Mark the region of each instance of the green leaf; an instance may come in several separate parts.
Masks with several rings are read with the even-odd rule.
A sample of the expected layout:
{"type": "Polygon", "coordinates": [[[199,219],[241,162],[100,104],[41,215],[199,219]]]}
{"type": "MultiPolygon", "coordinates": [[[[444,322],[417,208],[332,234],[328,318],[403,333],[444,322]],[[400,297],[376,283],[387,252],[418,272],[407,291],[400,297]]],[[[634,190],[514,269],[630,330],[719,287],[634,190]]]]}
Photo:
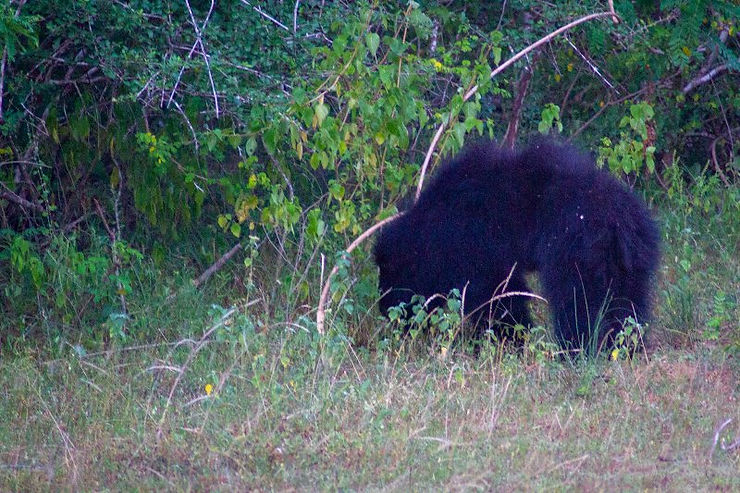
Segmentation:
{"type": "Polygon", "coordinates": [[[324,234],[326,225],[321,216],[321,209],[313,209],[307,215],[308,219],[307,232],[309,236],[314,239],[318,239],[324,234]]]}
{"type": "Polygon", "coordinates": [[[263,139],[262,139],[266,149],[272,154],[276,152],[278,144],[278,132],[274,125],[263,133],[263,139]]]}
{"type": "Polygon", "coordinates": [[[367,46],[373,56],[376,57],[380,42],[380,38],[379,35],[373,32],[371,32],[366,35],[365,40],[367,46]]]}
{"type": "Polygon", "coordinates": [[[317,104],[314,109],[315,120],[314,120],[316,128],[320,127],[328,115],[329,111],[329,107],[322,102],[317,104]]]}
{"type": "Polygon", "coordinates": [[[462,122],[457,122],[452,129],[453,134],[459,146],[462,147],[464,143],[465,133],[466,133],[465,124],[462,122]]]}
{"type": "Polygon", "coordinates": [[[378,67],[378,74],[384,87],[387,89],[391,89],[395,86],[394,79],[395,69],[391,66],[384,65],[378,67]]]}
{"type": "Polygon", "coordinates": [[[329,184],[329,190],[330,194],[333,198],[337,200],[341,200],[344,196],[345,192],[345,187],[343,186],[335,180],[331,180],[329,184]]]}

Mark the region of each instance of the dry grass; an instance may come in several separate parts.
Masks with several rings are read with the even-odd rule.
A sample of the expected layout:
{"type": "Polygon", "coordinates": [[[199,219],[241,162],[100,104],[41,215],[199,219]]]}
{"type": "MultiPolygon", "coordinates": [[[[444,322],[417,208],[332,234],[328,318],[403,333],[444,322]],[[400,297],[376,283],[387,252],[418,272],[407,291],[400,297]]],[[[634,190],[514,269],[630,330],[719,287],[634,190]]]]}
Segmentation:
{"type": "Polygon", "coordinates": [[[368,489],[398,490],[541,489],[600,491],[618,489],[704,489],[737,490],[740,486],[740,453],[712,445],[716,427],[728,419],[734,420],[720,434],[725,443],[740,436],[739,373],[736,362],[716,350],[665,351],[631,362],[585,363],[531,362],[525,357],[469,357],[454,353],[444,360],[434,357],[395,358],[391,353],[364,355],[337,351],[323,369],[317,369],[299,335],[274,340],[255,333],[252,340],[206,345],[191,361],[167,403],[178,374],[171,369],[187,362],[190,348],[144,350],[38,363],[32,357],[0,362],[0,490],[85,489],[263,490],[368,489]],[[204,384],[211,383],[219,390],[205,397],[204,384]]]}

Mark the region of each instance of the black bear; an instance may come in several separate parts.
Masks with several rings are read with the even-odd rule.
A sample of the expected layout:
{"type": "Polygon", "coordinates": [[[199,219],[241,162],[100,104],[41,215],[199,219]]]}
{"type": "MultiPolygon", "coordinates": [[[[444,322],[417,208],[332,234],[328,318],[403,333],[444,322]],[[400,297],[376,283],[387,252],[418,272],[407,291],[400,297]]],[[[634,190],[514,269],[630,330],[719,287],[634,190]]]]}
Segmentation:
{"type": "Polygon", "coordinates": [[[652,280],[659,262],[660,233],[645,204],[611,174],[597,168],[592,157],[572,147],[543,139],[518,152],[505,150],[490,142],[473,144],[443,166],[412,207],[382,229],[373,251],[379,269],[380,309],[385,315],[390,307],[409,302],[414,294],[429,298],[436,294],[446,295],[455,287],[462,293],[467,318],[473,316],[478,338],[489,328],[500,334],[501,326],[531,323],[525,296],[503,297],[492,303],[495,294],[528,290],[524,273],[537,271],[551,312],[556,339],[565,348],[582,348],[611,341],[628,315],[642,322],[649,316],[652,280]]]}

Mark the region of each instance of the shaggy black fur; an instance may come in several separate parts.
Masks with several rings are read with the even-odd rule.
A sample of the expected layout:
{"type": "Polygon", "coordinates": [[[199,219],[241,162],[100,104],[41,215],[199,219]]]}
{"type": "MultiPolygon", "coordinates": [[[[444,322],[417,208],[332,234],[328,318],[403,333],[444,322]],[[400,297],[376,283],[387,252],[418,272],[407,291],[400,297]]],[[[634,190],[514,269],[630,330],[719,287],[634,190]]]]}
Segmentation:
{"type": "Polygon", "coordinates": [[[563,347],[582,347],[616,333],[627,315],[644,322],[650,312],[650,286],[659,261],[660,234],[644,203],[609,173],[596,168],[592,158],[571,147],[543,140],[519,152],[504,151],[491,142],[473,145],[442,167],[415,205],[381,231],[373,252],[380,271],[381,311],[386,315],[388,308],[410,300],[413,295],[447,294],[453,287],[463,292],[466,315],[474,314],[478,337],[495,322],[493,328],[501,334],[501,323],[531,325],[526,296],[514,296],[491,303],[491,297],[502,292],[529,291],[523,274],[537,270],[550,307],[556,337],[563,347]],[[501,285],[514,269],[507,286],[501,285]]]}

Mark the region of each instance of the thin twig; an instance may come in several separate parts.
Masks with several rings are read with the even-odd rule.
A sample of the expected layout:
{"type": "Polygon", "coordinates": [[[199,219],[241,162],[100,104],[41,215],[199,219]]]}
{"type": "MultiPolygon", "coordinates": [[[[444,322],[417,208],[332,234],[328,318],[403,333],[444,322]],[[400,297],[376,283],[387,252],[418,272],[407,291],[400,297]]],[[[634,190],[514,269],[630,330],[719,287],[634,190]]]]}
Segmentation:
{"type": "MultiPolygon", "coordinates": [[[[617,99],[606,101],[603,106],[598,109],[584,124],[571,134],[568,140],[572,140],[582,132],[605,111],[610,107],[620,104],[648,92],[655,88],[648,86],[646,86],[634,92],[617,99]]],[[[660,84],[660,88],[664,86],[665,82],[660,84]]]]}
{"type": "MultiPolygon", "coordinates": [[[[99,202],[95,197],[93,200],[97,213],[101,220],[109,236],[112,260],[113,264],[113,271],[117,279],[120,279],[120,272],[121,264],[117,252],[117,248],[116,244],[117,240],[117,235],[109,225],[104,212],[99,202]]],[[[117,290],[120,297],[122,308],[122,312],[125,316],[128,313],[125,299],[123,286],[120,280],[117,283],[117,290]]],[[[118,219],[116,216],[117,227],[118,229],[118,219]]]]}
{"type": "Polygon", "coordinates": [[[238,309],[235,307],[229,310],[212,326],[207,330],[204,333],[196,345],[191,351],[183,365],[179,367],[178,374],[173,383],[171,388],[161,416],[157,431],[157,438],[161,437],[164,421],[171,404],[174,393],[187,369],[199,351],[204,347],[205,343],[212,333],[223,326],[238,309]]]}
{"type": "Polygon", "coordinates": [[[502,4],[501,10],[501,14],[498,22],[496,28],[497,31],[500,30],[505,12],[506,12],[507,1],[505,0],[504,0],[502,4]]]}
{"type": "Polygon", "coordinates": [[[290,29],[285,25],[279,21],[262,10],[260,6],[254,6],[246,0],[239,0],[244,4],[250,7],[259,14],[275,24],[286,31],[290,32],[290,29]]]}
{"type": "Polygon", "coordinates": [[[716,146],[719,140],[723,138],[720,136],[715,138],[710,146],[711,150],[712,159],[714,166],[715,170],[726,187],[730,188],[730,183],[727,177],[724,173],[721,167],[718,159],[716,150],[716,146]]]}
{"type": "Polygon", "coordinates": [[[115,235],[111,244],[111,250],[117,281],[118,292],[121,304],[122,314],[128,314],[124,285],[120,279],[120,272],[122,265],[118,250],[118,244],[121,240],[121,229],[120,206],[123,184],[123,172],[119,162],[115,157],[112,149],[113,145],[111,140],[111,152],[110,154],[118,173],[118,190],[111,190],[114,196],[114,207],[115,235]]]}
{"type": "Polygon", "coordinates": [[[115,238],[116,238],[115,234],[108,223],[104,213],[100,204],[97,198],[92,198],[97,212],[108,234],[111,243],[115,242],[115,238]]]}
{"type": "Polygon", "coordinates": [[[572,47],[574,51],[589,67],[606,86],[614,91],[618,95],[620,94],[619,90],[603,75],[598,67],[584,54],[580,50],[570,39],[568,36],[564,36],[567,43],[572,47]]]}
{"type": "MultiPolygon", "coordinates": [[[[339,266],[337,263],[331,271],[324,282],[323,288],[319,300],[317,311],[317,330],[320,334],[324,334],[325,308],[325,304],[328,296],[332,278],[338,271],[339,266]]],[[[400,216],[400,214],[396,214],[377,223],[368,229],[352,242],[346,250],[347,254],[351,253],[355,248],[376,231],[386,224],[400,216]]]]}
{"type": "Polygon", "coordinates": [[[3,109],[3,101],[5,76],[7,59],[7,44],[3,50],[2,59],[0,62],[0,122],[4,122],[3,109]]]}
{"type": "Polygon", "coordinates": [[[506,398],[513,376],[509,375],[504,384],[502,389],[497,392],[497,379],[494,371],[493,380],[491,385],[490,394],[491,409],[488,426],[489,430],[489,438],[490,438],[496,426],[498,419],[501,414],[500,410],[503,403],[506,398]]]}
{"type": "Polygon", "coordinates": [[[195,130],[189,119],[181,106],[178,102],[173,100],[172,102],[178,111],[182,116],[192,135],[194,140],[195,151],[197,155],[199,151],[199,141],[195,130]]]}
{"type": "MultiPolygon", "coordinates": [[[[713,442],[708,455],[708,460],[711,461],[715,450],[718,443],[720,435],[724,428],[728,426],[733,420],[731,417],[717,427],[714,434],[713,442]]],[[[724,449],[724,445],[722,448],[724,449]]]]}
{"type": "MultiPolygon", "coordinates": [[[[206,55],[206,49],[202,37],[203,30],[199,28],[190,5],[189,0],[185,0],[185,1],[196,36],[196,43],[200,45],[203,57],[207,70],[209,80],[213,94],[215,107],[216,116],[217,120],[220,116],[218,97],[210,65],[209,59],[206,55]]],[[[207,18],[209,18],[213,10],[215,4],[215,0],[211,0],[207,18]]]]}
{"type": "MultiPolygon", "coordinates": [[[[166,106],[167,108],[171,104],[180,82],[186,66],[184,63],[179,72],[175,83],[168,99],[166,106]]],[[[214,4],[213,0],[211,2],[211,6],[208,12],[204,21],[201,25],[199,31],[203,33],[210,19],[213,10],[214,4]]],[[[185,60],[189,60],[192,56],[198,46],[201,45],[198,38],[196,39],[187,56],[185,60]]],[[[196,28],[196,34],[198,31],[197,26],[196,28]]],[[[203,54],[205,51],[203,48],[203,54]]]]}
{"type": "Polygon", "coordinates": [[[62,440],[62,442],[65,452],[65,459],[71,469],[72,479],[72,483],[75,483],[77,479],[78,470],[75,457],[76,448],[69,435],[65,430],[63,426],[56,417],[47,403],[43,398],[39,389],[36,390],[37,395],[45,410],[53,422],[62,440]]]}

